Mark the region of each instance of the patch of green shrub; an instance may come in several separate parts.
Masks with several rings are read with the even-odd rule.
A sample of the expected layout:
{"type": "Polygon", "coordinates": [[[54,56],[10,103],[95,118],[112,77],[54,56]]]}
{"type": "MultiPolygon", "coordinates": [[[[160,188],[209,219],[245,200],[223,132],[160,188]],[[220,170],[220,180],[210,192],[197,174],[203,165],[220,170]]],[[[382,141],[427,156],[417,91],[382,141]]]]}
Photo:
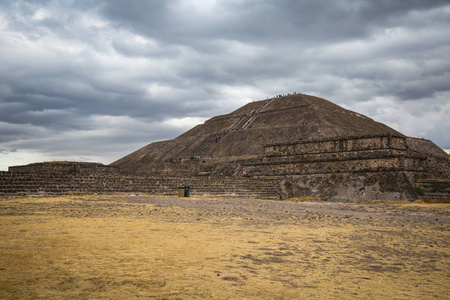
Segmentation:
{"type": "Polygon", "coordinates": [[[419,186],[415,186],[417,187],[414,187],[415,192],[420,196],[424,196],[425,194],[424,190],[420,187],[419,186]]]}

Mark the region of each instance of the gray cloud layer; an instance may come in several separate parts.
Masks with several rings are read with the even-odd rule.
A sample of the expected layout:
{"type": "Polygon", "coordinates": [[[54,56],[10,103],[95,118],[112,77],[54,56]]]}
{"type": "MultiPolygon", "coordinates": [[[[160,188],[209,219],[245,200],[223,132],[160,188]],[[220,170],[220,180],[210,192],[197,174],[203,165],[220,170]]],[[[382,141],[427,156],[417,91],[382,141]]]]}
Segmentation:
{"type": "Polygon", "coordinates": [[[214,115],[227,113],[253,99],[262,99],[275,94],[297,91],[320,96],[385,123],[406,134],[431,139],[443,148],[450,148],[449,129],[450,97],[450,6],[447,1],[351,1],[281,1],[245,0],[223,1],[50,1],[12,1],[0,4],[0,107],[0,167],[43,159],[94,160],[108,163],[152,141],[172,138],[199,122],[214,115]]]}

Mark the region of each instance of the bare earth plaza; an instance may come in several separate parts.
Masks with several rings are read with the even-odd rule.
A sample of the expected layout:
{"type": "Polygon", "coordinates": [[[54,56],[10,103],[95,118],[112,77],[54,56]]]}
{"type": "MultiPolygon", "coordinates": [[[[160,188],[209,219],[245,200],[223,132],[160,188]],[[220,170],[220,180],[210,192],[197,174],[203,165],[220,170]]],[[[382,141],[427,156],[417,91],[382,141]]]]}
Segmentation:
{"type": "Polygon", "coordinates": [[[429,140],[406,136],[381,123],[317,97],[294,93],[249,103],[229,114],[214,117],[172,140],[152,143],[108,165],[98,163],[55,161],[11,167],[0,175],[0,299],[121,299],[125,298],[182,299],[450,299],[450,241],[450,163],[448,154],[429,140]]]}
{"type": "Polygon", "coordinates": [[[41,197],[10,197],[2,199],[0,209],[1,233],[0,298],[5,299],[121,299],[125,298],[176,299],[446,299],[449,295],[449,204],[409,203],[358,203],[281,201],[207,196],[183,198],[169,196],[91,195],[87,196],[41,197]]]}

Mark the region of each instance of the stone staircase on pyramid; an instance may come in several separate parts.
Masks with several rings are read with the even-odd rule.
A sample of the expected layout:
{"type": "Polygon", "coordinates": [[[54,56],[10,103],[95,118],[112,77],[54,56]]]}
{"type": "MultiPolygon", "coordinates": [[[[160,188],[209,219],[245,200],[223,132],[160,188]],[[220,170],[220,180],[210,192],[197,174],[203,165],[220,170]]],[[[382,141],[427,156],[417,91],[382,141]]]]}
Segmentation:
{"type": "Polygon", "coordinates": [[[424,195],[420,195],[423,199],[430,200],[450,200],[450,180],[446,179],[425,179],[417,182],[416,185],[418,193],[422,193],[424,195]]]}

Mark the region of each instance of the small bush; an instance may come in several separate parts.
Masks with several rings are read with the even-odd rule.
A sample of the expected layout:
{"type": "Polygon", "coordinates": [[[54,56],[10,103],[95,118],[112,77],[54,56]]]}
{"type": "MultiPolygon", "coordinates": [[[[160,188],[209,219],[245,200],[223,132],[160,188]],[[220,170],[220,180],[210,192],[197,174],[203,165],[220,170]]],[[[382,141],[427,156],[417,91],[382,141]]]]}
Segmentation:
{"type": "Polygon", "coordinates": [[[420,196],[424,196],[425,194],[424,190],[420,187],[416,186],[417,187],[414,187],[415,192],[420,196]]]}

